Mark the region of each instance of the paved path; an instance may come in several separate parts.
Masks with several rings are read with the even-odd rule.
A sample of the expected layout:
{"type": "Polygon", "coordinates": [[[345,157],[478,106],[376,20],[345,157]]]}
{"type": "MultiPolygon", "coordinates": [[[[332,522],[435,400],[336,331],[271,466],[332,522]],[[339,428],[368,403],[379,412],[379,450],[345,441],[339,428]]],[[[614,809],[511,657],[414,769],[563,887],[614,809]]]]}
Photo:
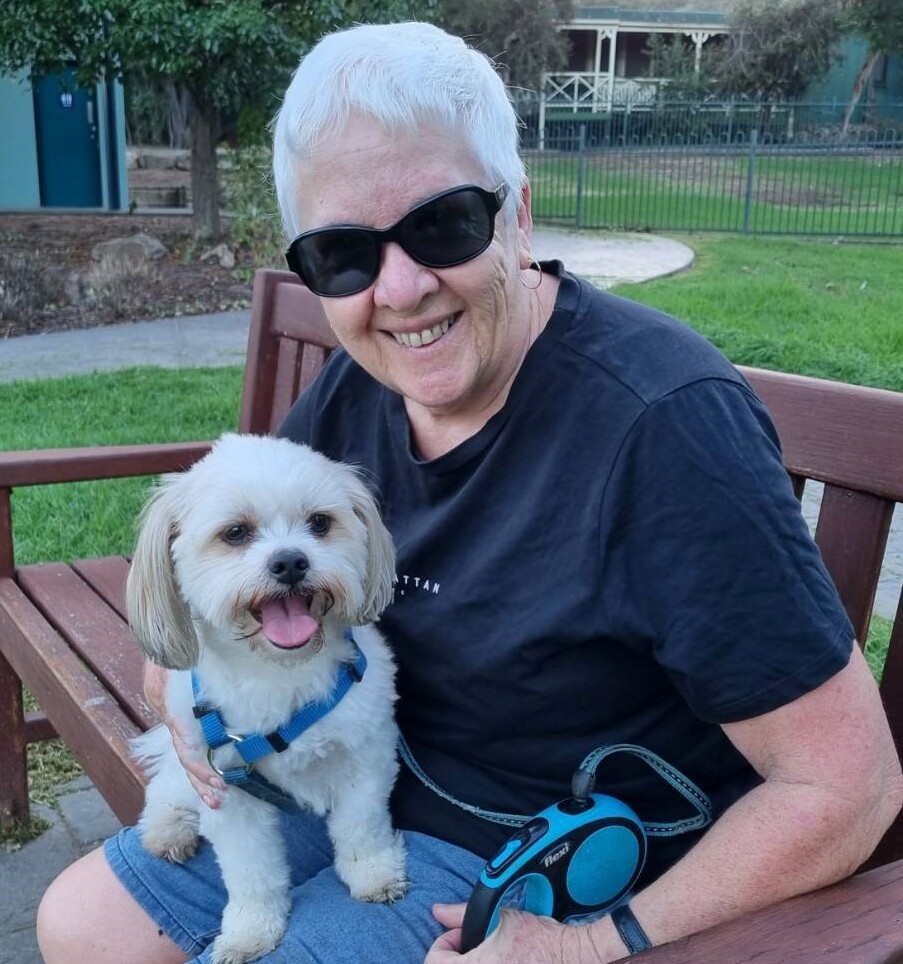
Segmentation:
{"type": "MultiPolygon", "coordinates": [[[[24,336],[0,342],[0,381],[43,378],[142,365],[177,367],[237,365],[244,359],[247,339],[248,311],[239,311],[106,326],[99,328],[24,336]]],[[[541,229],[534,233],[534,254],[539,259],[561,258],[570,270],[590,278],[603,287],[623,281],[640,281],[677,272],[693,264],[694,251],[680,242],[648,235],[590,235],[567,230],[541,229]]]]}

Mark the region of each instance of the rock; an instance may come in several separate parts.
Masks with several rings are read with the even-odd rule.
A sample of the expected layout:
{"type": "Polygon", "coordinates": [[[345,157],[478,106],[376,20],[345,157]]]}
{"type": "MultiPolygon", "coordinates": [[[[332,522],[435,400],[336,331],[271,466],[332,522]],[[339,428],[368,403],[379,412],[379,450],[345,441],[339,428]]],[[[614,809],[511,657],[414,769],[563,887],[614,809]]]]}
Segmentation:
{"type": "Polygon", "coordinates": [[[107,257],[123,260],[142,261],[152,261],[162,259],[167,253],[167,249],[159,240],[149,235],[139,233],[126,237],[118,238],[96,244],[92,249],[92,258],[96,261],[100,261],[107,257]]]}
{"type": "Polygon", "coordinates": [[[96,304],[95,294],[82,275],[75,271],[71,271],[67,275],[64,284],[64,294],[71,305],[78,307],[96,304]]]}
{"type": "Polygon", "coordinates": [[[231,249],[225,244],[221,243],[205,252],[200,257],[201,262],[207,262],[215,260],[224,268],[230,269],[235,266],[235,256],[231,249]]]}
{"type": "Polygon", "coordinates": [[[137,151],[133,149],[127,148],[125,153],[126,157],[126,166],[127,170],[133,170],[139,167],[139,156],[137,151]]]}

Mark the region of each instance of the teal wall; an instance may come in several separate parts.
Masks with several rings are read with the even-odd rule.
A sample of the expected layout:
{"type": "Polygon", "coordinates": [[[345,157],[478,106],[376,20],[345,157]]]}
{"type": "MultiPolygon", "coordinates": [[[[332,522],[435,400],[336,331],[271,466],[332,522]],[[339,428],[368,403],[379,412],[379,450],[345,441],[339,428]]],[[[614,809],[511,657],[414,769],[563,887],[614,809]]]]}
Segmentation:
{"type": "Polygon", "coordinates": [[[32,209],[40,207],[40,199],[32,89],[26,78],[21,84],[14,78],[0,77],[0,170],[0,209],[32,209]]]}
{"type": "MultiPolygon", "coordinates": [[[[823,79],[811,85],[802,99],[809,102],[831,103],[835,102],[844,105],[848,102],[856,77],[865,60],[868,50],[868,43],[863,38],[848,38],[841,44],[840,51],[842,58],[823,79]]],[[[903,57],[897,56],[888,57],[884,83],[875,86],[876,102],[879,108],[884,105],[903,105],[903,57]]]]}

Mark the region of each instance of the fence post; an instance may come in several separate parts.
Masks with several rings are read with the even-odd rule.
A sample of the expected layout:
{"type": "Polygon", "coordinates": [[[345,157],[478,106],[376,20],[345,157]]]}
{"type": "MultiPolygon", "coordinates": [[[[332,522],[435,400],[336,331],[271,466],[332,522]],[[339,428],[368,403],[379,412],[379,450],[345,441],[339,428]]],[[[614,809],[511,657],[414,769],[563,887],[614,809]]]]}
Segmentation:
{"type": "Polygon", "coordinates": [[[755,126],[750,132],[746,188],[743,222],[743,234],[749,233],[750,220],[755,171],[756,152],[758,136],[758,131],[755,126]]]}
{"type": "Polygon", "coordinates": [[[578,159],[576,209],[576,227],[582,227],[584,219],[584,197],[586,170],[586,157],[585,153],[586,141],[586,123],[581,123],[579,127],[578,155],[578,159]]]}

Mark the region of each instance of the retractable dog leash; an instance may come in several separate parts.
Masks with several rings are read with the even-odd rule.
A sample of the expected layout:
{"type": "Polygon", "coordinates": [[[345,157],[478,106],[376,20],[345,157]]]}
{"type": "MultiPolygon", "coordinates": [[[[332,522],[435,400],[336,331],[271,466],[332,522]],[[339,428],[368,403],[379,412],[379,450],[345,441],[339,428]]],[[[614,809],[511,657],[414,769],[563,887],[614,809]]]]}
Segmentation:
{"type": "Polygon", "coordinates": [[[712,802],[691,780],[651,751],[628,743],[596,748],[583,761],[572,779],[571,796],[532,816],[494,812],[459,801],[434,783],[421,769],[402,738],[400,748],[403,761],[425,785],[445,799],[475,815],[491,821],[518,828],[483,868],[468,903],[463,921],[461,950],[464,954],[482,942],[497,926],[502,907],[508,906],[570,922],[609,911],[626,902],[644,867],[648,837],[669,837],[704,828],[713,820],[712,802]],[[629,806],[614,797],[594,792],[596,770],[603,760],[616,753],[628,753],[641,759],[693,806],[696,815],[675,822],[644,822],[629,806]]]}

